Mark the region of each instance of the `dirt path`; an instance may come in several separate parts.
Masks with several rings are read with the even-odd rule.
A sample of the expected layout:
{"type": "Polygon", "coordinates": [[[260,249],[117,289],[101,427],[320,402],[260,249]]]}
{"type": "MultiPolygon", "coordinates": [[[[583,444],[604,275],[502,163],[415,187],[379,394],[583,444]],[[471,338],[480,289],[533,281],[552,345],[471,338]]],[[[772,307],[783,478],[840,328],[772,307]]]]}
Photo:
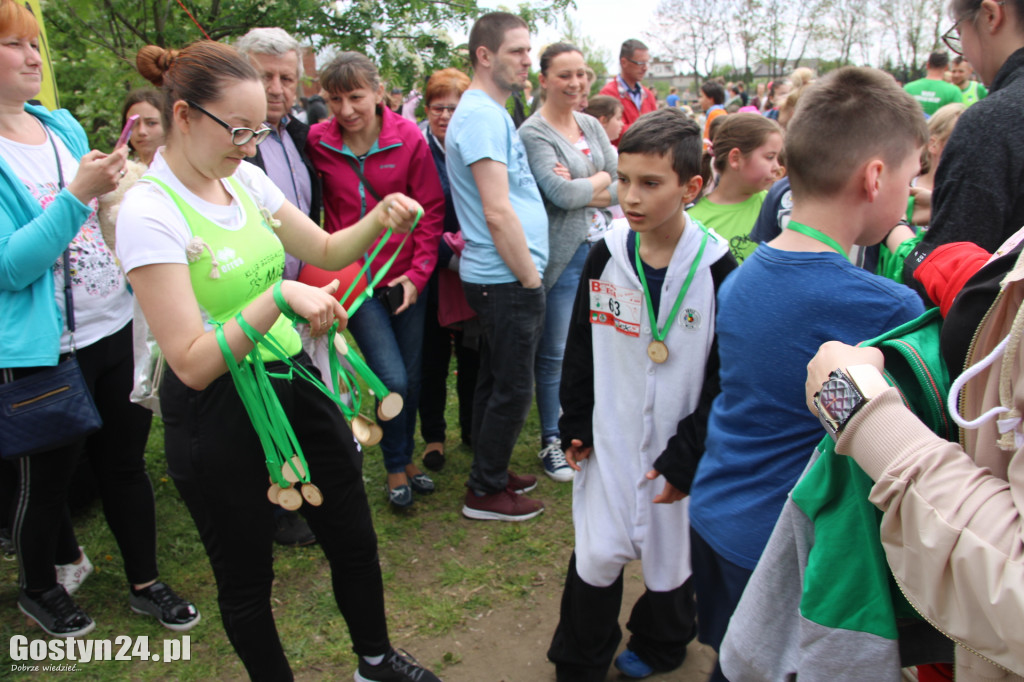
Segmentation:
{"type": "MultiPolygon", "coordinates": [[[[447,668],[442,675],[445,682],[551,682],[555,680],[554,667],[545,657],[558,616],[560,590],[536,591],[537,599],[529,602],[508,602],[469,623],[468,627],[441,638],[409,641],[408,645],[421,661],[440,661],[446,652],[454,652],[462,661],[447,668]]],[[[704,682],[714,666],[714,652],[708,647],[693,641],[683,666],[674,672],[647,678],[660,682],[704,682]]],[[[624,634],[620,651],[628,637],[625,624],[631,606],[640,595],[643,587],[639,563],[633,562],[626,570],[621,624],[624,634]]],[[[607,680],[627,680],[613,668],[607,680]]]]}

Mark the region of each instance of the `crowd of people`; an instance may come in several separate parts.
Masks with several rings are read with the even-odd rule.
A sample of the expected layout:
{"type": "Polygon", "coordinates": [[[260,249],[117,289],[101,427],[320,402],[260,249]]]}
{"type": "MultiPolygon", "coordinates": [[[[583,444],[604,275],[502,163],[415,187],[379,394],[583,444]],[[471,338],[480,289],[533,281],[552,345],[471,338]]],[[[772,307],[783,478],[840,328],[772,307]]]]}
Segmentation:
{"type": "Polygon", "coordinates": [[[622,42],[618,74],[599,89],[579,47],[560,41],[540,50],[537,99],[530,113],[507,105],[530,84],[532,36],[523,18],[502,11],[482,15],[468,34],[469,71],[439,69],[408,97],[384,84],[371,58],[340,51],[317,73],[326,116],[295,108],[303,72],[300,44],[282,28],[255,28],[237,40],[140,49],[137,72],[154,86],[129,93],[122,110],[126,145],[94,151],[72,114],[35,105],[42,68],[36,19],[14,0],[0,0],[0,174],[6,188],[0,234],[0,390],[75,357],[104,425],[86,438],[0,463],[3,516],[19,563],[19,609],[52,637],[85,637],[96,625],[71,596],[93,570],[70,521],[68,491],[80,458],[94,471],[106,518],[124,558],[130,608],[180,632],[200,623],[200,609],[158,579],[154,501],[143,454],[152,416],[137,397],[155,347],[166,370],[156,391],[169,472],[210,558],[224,630],[252,680],[293,679],[271,606],[272,546],[319,543],[329,564],[334,599],[347,624],[361,682],[428,681],[439,678],[390,642],[376,539],[364,482],[364,444],[379,441],[388,504],[400,512],[435,491],[446,463],[448,375],[456,355],[459,438],[473,453],[461,511],[468,520],[519,522],[542,515],[536,475],[508,468],[535,400],[540,422],[537,472],[573,487],[574,542],[548,655],[559,681],[604,680],[612,666],[636,680],[680,668],[695,638],[720,654],[710,680],[899,679],[901,667],[916,665],[921,680],[1024,680],[1022,517],[1021,249],[1024,244],[1024,148],[1011,131],[1024,96],[1024,0],[951,0],[945,51],[929,55],[925,78],[900,86],[888,73],[848,66],[819,77],[807,68],[755,87],[712,80],[699,85],[695,113],[674,88],[665,104],[644,83],[651,51],[636,38],[622,42]],[[809,510],[808,480],[855,488],[841,512],[869,520],[841,538],[842,553],[879,556],[887,566],[873,594],[815,590],[814,570],[845,586],[864,576],[823,560],[840,527],[809,510]],[[934,342],[916,350],[928,389],[904,383],[877,340],[903,337],[942,317],[934,342]],[[375,378],[376,425],[359,416],[359,389],[334,382],[342,329],[359,349],[340,353],[375,378]],[[625,564],[641,560],[645,590],[632,609],[625,649],[619,624],[625,564]],[[919,393],[936,390],[930,413],[961,427],[959,443],[931,430],[919,393]],[[417,414],[424,448],[415,449],[417,414]]]}

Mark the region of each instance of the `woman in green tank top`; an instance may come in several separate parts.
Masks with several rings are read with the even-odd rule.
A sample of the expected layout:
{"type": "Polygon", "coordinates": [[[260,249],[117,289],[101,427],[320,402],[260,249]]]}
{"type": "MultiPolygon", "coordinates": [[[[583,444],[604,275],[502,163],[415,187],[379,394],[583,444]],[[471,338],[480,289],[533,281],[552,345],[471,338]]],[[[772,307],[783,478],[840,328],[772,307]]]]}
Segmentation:
{"type": "MultiPolygon", "coordinates": [[[[162,115],[168,143],[155,157],[148,176],[127,194],[118,218],[118,254],[170,370],[161,387],[168,469],[204,541],[218,587],[218,599],[226,632],[252,679],[287,680],[293,677],[275,627],[270,602],[272,579],[272,506],[267,499],[267,469],[261,444],[232,380],[217,336],[237,362],[254,350],[246,332],[272,336],[297,365],[313,368],[276,301],[309,323],[313,337],[325,334],[336,320],[345,323],[345,312],[333,295],[338,282],[319,288],[281,279],[285,251],[322,268],[335,271],[356,260],[385,228],[408,233],[420,205],[402,194],[391,194],[355,225],[329,236],[280,194],[261,170],[243,162],[267,134],[265,93],[255,69],[230,46],[202,40],[178,52],[148,45],[137,54],[138,71],[165,90],[166,102],[162,115]]],[[[335,596],[360,659],[356,680],[438,680],[392,647],[388,639],[377,548],[354,441],[339,408],[308,382],[289,380],[285,365],[259,343],[259,354],[268,366],[266,378],[304,454],[307,468],[322,495],[322,504],[301,508],[330,562],[335,596]]]]}

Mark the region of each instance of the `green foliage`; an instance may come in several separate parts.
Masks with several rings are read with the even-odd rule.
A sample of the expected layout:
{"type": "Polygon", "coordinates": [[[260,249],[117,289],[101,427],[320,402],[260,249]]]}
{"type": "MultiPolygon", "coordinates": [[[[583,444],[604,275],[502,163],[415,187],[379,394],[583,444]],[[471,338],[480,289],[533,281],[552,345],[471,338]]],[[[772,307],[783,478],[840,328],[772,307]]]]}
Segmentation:
{"type": "MultiPolygon", "coordinates": [[[[333,50],[359,50],[375,61],[385,79],[406,89],[422,84],[424,77],[440,67],[467,67],[464,46],[455,45],[448,30],[464,31],[475,17],[487,10],[471,0],[343,0],[334,3],[323,0],[289,0],[283,3],[266,0],[181,0],[211,39],[232,41],[254,27],[281,26],[323,56],[333,50]]],[[[72,111],[83,124],[96,146],[109,148],[117,137],[122,99],[129,89],[146,84],[134,71],[134,55],[146,43],[178,48],[204,36],[176,0],[44,0],[43,9],[62,106],[72,111]]],[[[524,17],[533,27],[550,21],[574,0],[535,0],[508,9],[524,17]]]]}

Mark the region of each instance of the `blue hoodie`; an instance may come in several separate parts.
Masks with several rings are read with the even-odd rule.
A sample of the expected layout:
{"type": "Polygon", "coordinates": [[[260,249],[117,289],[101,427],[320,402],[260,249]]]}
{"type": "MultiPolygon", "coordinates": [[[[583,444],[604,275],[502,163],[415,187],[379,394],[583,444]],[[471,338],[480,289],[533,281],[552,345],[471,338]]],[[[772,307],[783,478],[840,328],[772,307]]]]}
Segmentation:
{"type": "MultiPolygon", "coordinates": [[[[54,293],[53,264],[75,236],[91,212],[91,208],[80,201],[65,187],[44,211],[6,161],[0,156],[0,246],[0,368],[47,366],[57,365],[64,322],[60,315],[54,293]]],[[[82,128],[66,110],[51,112],[40,106],[26,105],[25,110],[38,119],[60,138],[78,160],[88,151],[88,141],[82,128]]]]}

